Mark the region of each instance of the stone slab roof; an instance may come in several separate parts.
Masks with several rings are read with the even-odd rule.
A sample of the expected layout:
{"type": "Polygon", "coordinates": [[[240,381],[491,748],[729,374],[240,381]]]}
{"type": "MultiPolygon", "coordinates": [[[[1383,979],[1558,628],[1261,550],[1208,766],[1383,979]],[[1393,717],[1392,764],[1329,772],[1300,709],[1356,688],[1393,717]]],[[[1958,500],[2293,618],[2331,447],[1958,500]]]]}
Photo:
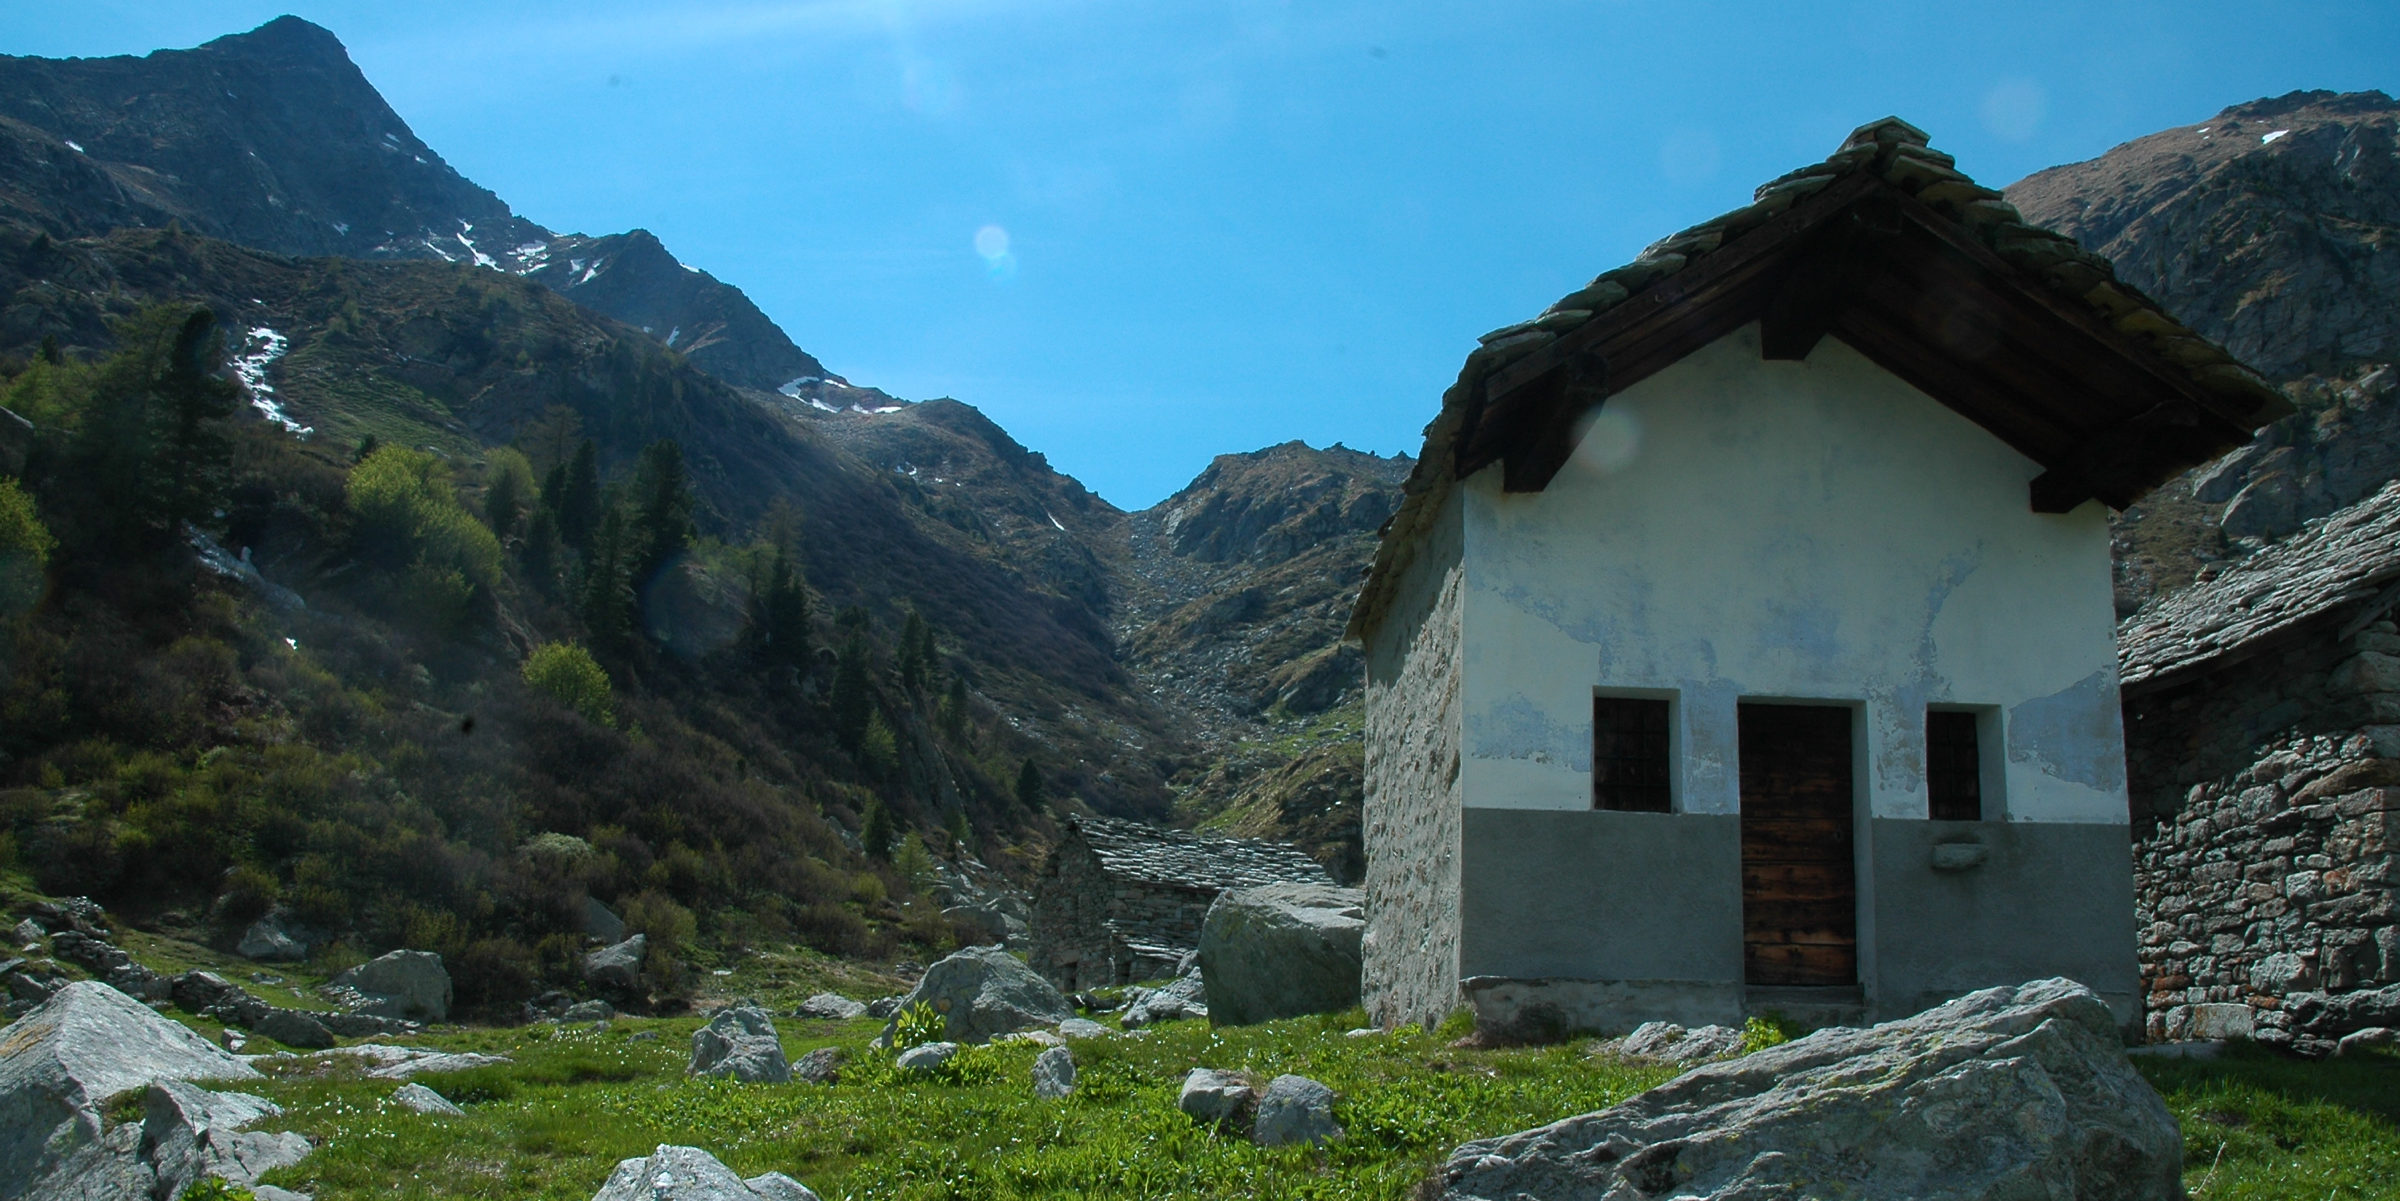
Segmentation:
{"type": "MultiPolygon", "coordinates": [[[[1968,379],[1946,400],[2050,469],[2033,487],[2036,509],[2059,512],[2093,495],[2118,508],[2177,471],[2218,456],[2290,409],[2279,393],[2225,351],[2180,323],[2069,237],[2031,224],[1995,190],[1977,185],[1909,123],[1890,117],[1855,130],[1832,156],[1759,186],[1751,204],[1665,238],[1526,321],[1484,334],[1441,403],[1353,612],[1347,636],[1359,640],[1371,630],[1457,479],[1506,457],[1509,491],[1539,490],[1569,450],[1574,413],[1691,350],[1674,339],[1716,336],[1755,318],[1809,327],[1799,349],[1830,331],[1889,367],[1907,358],[1935,373],[1975,373],[1930,353],[1877,354],[1866,322],[1813,311],[1858,293],[1857,273],[1892,270],[1873,260],[1873,243],[1839,236],[1862,225],[1932,268],[1916,275],[2014,292],[1997,303],[2016,319],[2019,354],[2073,342],[2082,363],[2046,363],[2050,384],[2037,388],[1968,379]],[[1553,443],[1547,451],[1524,452],[1527,443],[1553,443]]],[[[1883,345],[1906,345],[1918,333],[1888,319],[1883,345]]]]}
{"type": "Polygon", "coordinates": [[[1211,838],[1137,822],[1082,815],[1069,818],[1067,823],[1096,854],[1104,872],[1112,877],[1145,883],[1215,891],[1277,883],[1334,883],[1323,867],[1304,853],[1286,844],[1244,839],[1211,838]]]}
{"type": "Polygon", "coordinates": [[[2400,481],[2210,577],[2152,602],[2120,624],[2118,635],[2121,682],[2126,689],[2184,677],[2243,654],[2312,619],[2359,602],[2377,598],[2400,577],[2400,481]]]}

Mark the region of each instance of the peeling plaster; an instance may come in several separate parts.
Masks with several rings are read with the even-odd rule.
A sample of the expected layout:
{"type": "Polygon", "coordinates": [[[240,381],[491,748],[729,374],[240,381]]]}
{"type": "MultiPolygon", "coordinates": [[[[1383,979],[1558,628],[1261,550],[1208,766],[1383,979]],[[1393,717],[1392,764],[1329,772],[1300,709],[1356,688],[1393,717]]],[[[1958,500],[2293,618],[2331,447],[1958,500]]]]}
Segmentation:
{"type": "Polygon", "coordinates": [[[1589,725],[1571,726],[1557,722],[1522,696],[1514,696],[1491,709],[1468,715],[1469,741],[1481,758],[1524,759],[1535,763],[1587,774],[1591,769],[1589,725]]]}
{"type": "Polygon", "coordinates": [[[2022,702],[2010,710],[2007,735],[2011,762],[2035,765],[2052,777],[2103,792],[2121,793],[2126,787],[2119,690],[2114,669],[2101,669],[2054,693],[2022,702]]]}

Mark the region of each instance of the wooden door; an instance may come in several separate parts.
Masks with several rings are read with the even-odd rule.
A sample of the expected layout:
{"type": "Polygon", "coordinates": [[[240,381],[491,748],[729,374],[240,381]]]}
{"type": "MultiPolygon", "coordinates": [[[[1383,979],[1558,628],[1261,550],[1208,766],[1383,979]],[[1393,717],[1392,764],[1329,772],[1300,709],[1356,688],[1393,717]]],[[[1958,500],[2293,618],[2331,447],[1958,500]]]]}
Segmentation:
{"type": "Polygon", "coordinates": [[[1745,968],[1747,983],[1754,985],[1855,985],[1857,981],[1851,710],[1846,707],[1746,704],[1738,708],[1745,968]]]}

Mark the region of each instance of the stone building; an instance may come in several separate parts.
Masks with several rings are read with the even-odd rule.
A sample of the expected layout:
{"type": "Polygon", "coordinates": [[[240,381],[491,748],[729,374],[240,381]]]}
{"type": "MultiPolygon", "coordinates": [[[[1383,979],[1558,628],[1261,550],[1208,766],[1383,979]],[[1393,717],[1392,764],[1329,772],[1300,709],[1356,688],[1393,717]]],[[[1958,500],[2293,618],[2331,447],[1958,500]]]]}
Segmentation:
{"type": "Polygon", "coordinates": [[[1063,989],[1076,990],[1172,975],[1183,958],[1197,949],[1202,921],[1211,902],[1226,889],[1277,883],[1334,884],[1322,866],[1295,848],[1272,842],[1205,837],[1137,822],[1080,815],[1068,818],[1037,882],[1031,918],[1031,964],[1063,989]]]}
{"type": "Polygon", "coordinates": [[[2136,873],[2139,944],[2147,1033],[2154,1039],[2239,1037],[2320,1053],[2361,1027],[2400,1025],[2400,926],[2395,919],[2395,826],[2400,826],[2400,633],[2391,616],[2400,599],[2400,483],[2144,609],[2125,622],[2120,640],[2136,873]]]}
{"type": "Polygon", "coordinates": [[[1528,322],[1486,335],[1443,400],[1351,620],[1367,656],[1365,993],[1378,1023],[1437,1022],[1463,999],[1484,1027],[1623,1028],[1645,1019],[1734,1023],[1761,1009],[1849,1022],[1897,1017],[1974,988],[2065,974],[2088,984],[2134,1024],[2139,998],[2107,510],[2239,444],[2289,406],[2264,382],[2115,279],[2110,264],[2023,220],[1903,121],[1859,128],[1831,158],[1763,186],[1750,206],[1665,239],[1528,322]]]}

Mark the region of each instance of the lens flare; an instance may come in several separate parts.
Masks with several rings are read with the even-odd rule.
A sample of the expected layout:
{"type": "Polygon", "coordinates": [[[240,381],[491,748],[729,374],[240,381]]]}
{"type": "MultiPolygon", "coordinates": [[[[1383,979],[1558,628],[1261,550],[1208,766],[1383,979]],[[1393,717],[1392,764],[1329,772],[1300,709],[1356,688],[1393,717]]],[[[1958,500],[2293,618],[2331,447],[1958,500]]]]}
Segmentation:
{"type": "Polygon", "coordinates": [[[1629,467],[1638,454],[1642,433],[1638,419],[1630,412],[1620,408],[1605,405],[1578,421],[1578,437],[1573,461],[1604,474],[1612,474],[1629,467]]]}
{"type": "Polygon", "coordinates": [[[998,225],[985,225],[975,232],[973,242],[976,253],[987,260],[997,259],[1009,254],[1010,240],[1008,232],[998,225]]]}

